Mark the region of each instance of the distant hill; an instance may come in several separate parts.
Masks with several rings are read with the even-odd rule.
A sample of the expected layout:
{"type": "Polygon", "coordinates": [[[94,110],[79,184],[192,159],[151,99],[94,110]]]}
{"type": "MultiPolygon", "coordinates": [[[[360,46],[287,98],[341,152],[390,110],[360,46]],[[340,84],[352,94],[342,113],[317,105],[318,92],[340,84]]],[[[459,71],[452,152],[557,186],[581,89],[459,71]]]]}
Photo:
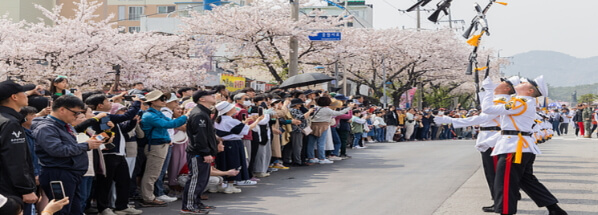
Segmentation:
{"type": "MultiPolygon", "coordinates": [[[[507,66],[501,71],[507,76],[518,75],[519,72],[522,77],[534,78],[540,75],[544,75],[544,78],[549,85],[556,87],[574,86],[598,83],[598,57],[585,58],[581,59],[563,53],[550,51],[530,51],[530,52],[514,55],[511,60],[511,64],[507,66]]],[[[597,93],[594,89],[593,93],[597,93]]],[[[581,95],[579,91],[577,95],[581,95]]]]}
{"type": "Polygon", "coordinates": [[[572,95],[576,90],[577,94],[577,99],[579,99],[581,95],[588,94],[598,94],[598,83],[595,84],[566,87],[555,87],[549,86],[549,97],[554,100],[569,102],[572,102],[572,95]]]}

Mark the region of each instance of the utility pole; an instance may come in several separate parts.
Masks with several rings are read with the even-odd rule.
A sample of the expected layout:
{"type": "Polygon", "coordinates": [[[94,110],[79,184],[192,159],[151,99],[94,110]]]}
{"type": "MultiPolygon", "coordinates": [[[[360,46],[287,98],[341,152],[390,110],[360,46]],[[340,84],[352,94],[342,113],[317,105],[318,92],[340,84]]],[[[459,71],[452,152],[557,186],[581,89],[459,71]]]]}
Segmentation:
{"type": "Polygon", "coordinates": [[[421,16],[420,12],[421,14],[420,6],[417,6],[417,31],[420,31],[421,27],[421,16]]]}
{"type": "Polygon", "coordinates": [[[387,79],[386,70],[384,62],[384,56],[382,59],[382,64],[383,78],[384,76],[383,83],[383,108],[385,109],[387,108],[388,100],[387,94],[386,92],[387,88],[386,83],[387,83],[387,79]]]}
{"type": "MultiPolygon", "coordinates": [[[[347,76],[346,71],[343,66],[343,95],[347,96],[348,91],[347,88],[347,76]]],[[[348,10],[348,0],[345,0],[344,4],[345,10],[348,10]]],[[[349,27],[348,26],[348,24],[346,21],[345,23],[345,28],[349,27]]],[[[337,62],[338,64],[338,59],[337,62]]]]}
{"type": "MultiPolygon", "coordinates": [[[[290,57],[289,68],[288,77],[290,77],[294,76],[298,74],[298,39],[294,36],[293,35],[290,39],[290,57]]],[[[297,22],[299,19],[299,0],[290,0],[291,8],[291,16],[293,20],[293,21],[297,22]]]]}

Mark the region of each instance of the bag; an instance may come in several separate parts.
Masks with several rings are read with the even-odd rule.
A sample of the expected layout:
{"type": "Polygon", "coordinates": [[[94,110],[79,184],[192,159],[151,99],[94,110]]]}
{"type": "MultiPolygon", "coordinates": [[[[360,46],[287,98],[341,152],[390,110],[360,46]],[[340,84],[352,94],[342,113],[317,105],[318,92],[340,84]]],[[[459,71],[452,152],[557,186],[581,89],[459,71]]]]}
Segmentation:
{"type": "Polygon", "coordinates": [[[313,131],[312,127],[311,129],[312,124],[311,121],[315,116],[321,109],[321,108],[317,110],[309,119],[308,121],[307,119],[307,124],[306,128],[302,129],[302,131],[305,135],[306,136],[310,135],[313,131]]]}
{"type": "Polygon", "coordinates": [[[305,127],[307,128],[302,129],[302,131],[304,134],[306,136],[312,133],[313,131],[310,126],[305,127]]]}
{"type": "Polygon", "coordinates": [[[368,125],[367,124],[367,123],[363,125],[364,134],[365,133],[371,132],[370,131],[370,129],[368,125]]]}

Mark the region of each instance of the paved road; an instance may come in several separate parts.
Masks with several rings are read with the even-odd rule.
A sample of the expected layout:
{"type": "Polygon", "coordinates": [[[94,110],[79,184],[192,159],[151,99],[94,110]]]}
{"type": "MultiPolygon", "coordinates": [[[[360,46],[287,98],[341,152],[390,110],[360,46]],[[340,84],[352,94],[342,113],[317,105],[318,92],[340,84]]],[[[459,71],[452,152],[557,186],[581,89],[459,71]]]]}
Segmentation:
{"type": "MultiPolygon", "coordinates": [[[[212,214],[338,214],[404,214],[415,215],[490,214],[481,212],[481,207],[492,204],[481,168],[479,154],[473,147],[473,141],[459,140],[457,141],[442,141],[387,143],[370,144],[368,149],[348,151],[354,157],[331,165],[318,165],[310,167],[299,167],[276,173],[260,182],[257,186],[243,187],[243,194],[210,194],[210,199],[205,203],[219,207],[212,214]]],[[[598,140],[578,138],[570,134],[569,136],[557,137],[548,143],[539,145],[544,154],[537,157],[535,168],[536,175],[560,201],[560,205],[572,215],[598,215],[598,140]]],[[[519,214],[547,215],[546,208],[539,208],[522,192],[523,198],[519,205],[519,214]]],[[[182,203],[178,201],[165,208],[143,208],[145,214],[177,214],[182,203]]]]}
{"type": "MultiPolygon", "coordinates": [[[[571,215],[598,215],[598,139],[577,138],[572,134],[555,138],[547,143],[538,145],[544,154],[538,155],[534,167],[535,176],[560,200],[559,205],[571,215]]],[[[491,204],[491,201],[481,167],[462,187],[449,198],[435,211],[434,215],[483,214],[480,207],[491,204]]],[[[547,214],[546,208],[538,208],[525,193],[521,191],[523,200],[518,204],[519,209],[517,214],[525,214],[542,215],[547,214]]]]}
{"type": "MultiPolygon", "coordinates": [[[[298,167],[275,173],[261,181],[258,185],[250,187],[242,187],[243,192],[239,194],[210,194],[210,199],[204,203],[219,207],[209,214],[357,214],[432,214],[480,168],[479,152],[475,151],[472,140],[458,140],[456,141],[443,141],[384,143],[369,144],[367,149],[355,149],[348,152],[354,158],[327,165],[319,165],[308,167],[298,167]]],[[[180,200],[164,208],[143,208],[145,214],[177,214],[180,209],[180,200]]]]}

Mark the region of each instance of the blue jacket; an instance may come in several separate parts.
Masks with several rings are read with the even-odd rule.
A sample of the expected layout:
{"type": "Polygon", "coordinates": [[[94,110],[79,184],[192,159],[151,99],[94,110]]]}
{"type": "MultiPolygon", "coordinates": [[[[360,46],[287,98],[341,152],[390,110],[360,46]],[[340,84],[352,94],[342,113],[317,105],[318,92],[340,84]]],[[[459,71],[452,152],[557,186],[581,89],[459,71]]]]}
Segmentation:
{"type": "Polygon", "coordinates": [[[35,153],[35,140],[34,138],[31,130],[24,128],[26,136],[26,138],[29,148],[31,155],[34,173],[35,176],[39,176],[41,171],[41,165],[39,164],[37,155],[35,153]]]}
{"type": "Polygon", "coordinates": [[[151,145],[158,145],[168,143],[172,142],[167,131],[167,129],[180,127],[185,124],[187,120],[187,116],[182,116],[175,119],[169,119],[159,111],[151,107],[143,114],[142,118],[141,127],[147,137],[151,141],[147,142],[151,145]]]}
{"type": "Polygon", "coordinates": [[[89,148],[87,143],[78,143],[75,136],[67,131],[66,126],[70,127],[71,131],[75,132],[75,129],[70,125],[68,125],[64,122],[51,116],[36,118],[33,120],[31,129],[33,132],[33,136],[36,141],[35,146],[35,150],[42,168],[58,168],[67,170],[80,171],[82,176],[88,169],[88,159],[87,152],[89,148]]]}

